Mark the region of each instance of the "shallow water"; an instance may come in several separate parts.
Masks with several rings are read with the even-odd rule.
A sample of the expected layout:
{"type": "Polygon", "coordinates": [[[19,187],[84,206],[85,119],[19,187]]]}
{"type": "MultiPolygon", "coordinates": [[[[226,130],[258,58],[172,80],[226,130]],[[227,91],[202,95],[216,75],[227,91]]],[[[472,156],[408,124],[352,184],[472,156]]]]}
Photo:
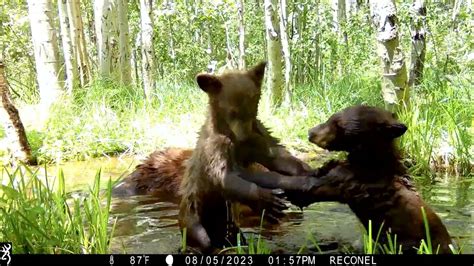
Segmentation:
{"type": "MultiPolygon", "coordinates": [[[[260,233],[272,250],[278,249],[291,253],[297,253],[302,247],[307,252],[316,252],[311,238],[315,239],[320,248],[326,253],[339,252],[360,252],[362,244],[363,227],[347,206],[339,203],[328,202],[314,204],[305,209],[303,213],[296,208],[292,208],[288,213],[288,218],[277,227],[260,227],[242,228],[245,234],[260,233]]],[[[113,199],[112,213],[117,219],[115,235],[112,245],[112,253],[177,253],[182,242],[177,225],[177,219],[178,211],[176,203],[165,202],[145,196],[137,196],[124,199],[120,198],[113,199]]],[[[440,216],[451,234],[461,248],[463,253],[474,253],[474,187],[472,178],[457,178],[445,176],[438,176],[435,183],[425,182],[423,178],[416,178],[416,185],[424,199],[440,216]]],[[[104,158],[90,161],[69,163],[60,166],[65,173],[66,183],[69,189],[81,189],[92,183],[96,170],[102,168],[103,182],[110,177],[114,179],[133,170],[138,160],[130,158],[104,158]]],[[[49,168],[50,173],[58,170],[49,168]]]]}

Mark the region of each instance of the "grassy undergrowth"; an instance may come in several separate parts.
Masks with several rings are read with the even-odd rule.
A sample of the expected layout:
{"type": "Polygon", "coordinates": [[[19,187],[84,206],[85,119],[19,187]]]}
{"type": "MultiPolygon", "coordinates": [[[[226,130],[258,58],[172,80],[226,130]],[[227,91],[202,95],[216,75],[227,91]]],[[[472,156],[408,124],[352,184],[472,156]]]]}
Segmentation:
{"type": "MultiPolygon", "coordinates": [[[[168,146],[192,147],[204,118],[207,101],[205,94],[194,84],[178,84],[171,82],[159,84],[150,103],[145,105],[141,91],[133,88],[118,86],[112,82],[99,81],[92,84],[89,88],[78,90],[72,99],[65,100],[55,106],[45,126],[36,130],[28,130],[28,128],[39,128],[26,122],[28,135],[34,151],[40,162],[58,162],[70,160],[85,160],[89,158],[113,154],[126,153],[144,155],[156,149],[168,146]]],[[[405,151],[413,173],[420,176],[441,168],[452,170],[461,175],[469,173],[472,169],[473,159],[473,124],[472,85],[466,74],[455,76],[448,81],[438,81],[434,72],[427,70],[425,76],[425,82],[418,88],[411,90],[411,110],[399,113],[400,119],[408,125],[409,129],[400,142],[405,151]]],[[[267,97],[263,97],[260,105],[259,118],[291,149],[306,152],[317,149],[307,141],[307,130],[343,108],[355,104],[367,104],[383,107],[378,75],[361,75],[353,73],[337,81],[297,86],[293,91],[293,102],[274,110],[268,105],[267,97]]]]}
{"type": "Polygon", "coordinates": [[[47,173],[42,174],[34,171],[27,167],[20,166],[13,171],[2,168],[0,191],[0,240],[13,242],[15,253],[35,253],[58,254],[62,253],[81,254],[101,254],[108,253],[110,240],[113,234],[115,224],[110,217],[110,209],[112,183],[109,179],[106,189],[102,190],[100,184],[101,174],[98,170],[93,184],[85,194],[73,196],[65,190],[65,179],[61,171],[58,175],[56,180],[51,180],[47,173]]]}
{"type": "MultiPolygon", "coordinates": [[[[115,226],[115,221],[110,214],[112,181],[108,180],[105,191],[101,185],[101,174],[98,170],[91,188],[83,194],[75,195],[65,190],[65,178],[60,170],[55,180],[50,179],[47,172],[43,174],[21,165],[12,172],[3,167],[1,174],[0,197],[0,240],[7,240],[14,243],[15,253],[25,253],[34,254],[38,253],[55,254],[65,253],[78,254],[99,254],[108,253],[115,226]]],[[[369,221],[368,230],[363,233],[363,253],[368,254],[400,254],[401,248],[397,243],[396,236],[387,236],[388,242],[383,244],[378,242],[381,232],[381,228],[375,234],[369,221]]],[[[235,247],[224,249],[222,253],[253,254],[267,254],[271,252],[268,244],[260,234],[250,234],[245,245],[240,243],[235,247]]],[[[424,223],[426,231],[426,239],[422,240],[419,247],[415,247],[419,254],[437,254],[437,249],[431,245],[430,233],[425,213],[422,209],[424,223]]],[[[308,238],[314,247],[321,253],[317,240],[310,234],[308,238]]],[[[183,235],[182,249],[186,251],[186,234],[183,235]]],[[[303,243],[298,253],[304,253],[307,245],[303,243]]],[[[461,251],[453,248],[453,254],[461,251]]]]}

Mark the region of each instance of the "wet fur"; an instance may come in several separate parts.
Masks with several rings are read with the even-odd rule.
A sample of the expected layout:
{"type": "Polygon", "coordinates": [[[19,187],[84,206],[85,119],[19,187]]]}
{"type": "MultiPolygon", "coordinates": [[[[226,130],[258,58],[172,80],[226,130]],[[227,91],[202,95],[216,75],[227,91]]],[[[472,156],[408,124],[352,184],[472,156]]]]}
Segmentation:
{"type": "MultiPolygon", "coordinates": [[[[198,247],[202,252],[208,253],[220,248],[237,245],[237,236],[240,231],[236,223],[235,203],[243,203],[259,213],[265,209],[265,216],[275,221],[284,215],[282,211],[286,206],[280,198],[282,191],[269,189],[259,186],[259,181],[266,180],[255,178],[246,170],[254,163],[259,163],[269,170],[292,174],[302,173],[310,170],[309,166],[289,154],[256,118],[265,64],[260,64],[248,71],[233,71],[217,76],[207,74],[197,75],[197,81],[201,89],[209,95],[209,104],[207,118],[199,133],[199,137],[191,156],[186,162],[186,166],[179,192],[182,197],[180,205],[179,224],[181,229],[186,231],[189,245],[198,247]]],[[[304,182],[309,178],[295,178],[304,182]]],[[[298,187],[290,182],[291,187],[298,187]]]]}
{"type": "Polygon", "coordinates": [[[337,201],[348,204],[365,227],[371,219],[373,233],[378,231],[383,224],[380,242],[384,243],[386,239],[385,231],[391,231],[392,237],[397,234],[397,245],[403,245],[403,253],[412,253],[417,251],[413,247],[419,247],[421,239],[425,239],[425,230],[422,217],[421,206],[425,210],[429,224],[432,244],[434,253],[439,248],[439,253],[451,253],[449,246],[452,242],[448,232],[441,220],[435,213],[422,199],[413,186],[401,161],[401,157],[394,140],[405,132],[406,126],[399,122],[391,113],[379,108],[364,106],[355,106],[344,110],[332,116],[324,123],[310,130],[309,135],[310,141],[326,149],[331,150],[348,151],[347,161],[333,163],[332,167],[318,179],[319,185],[311,191],[308,201],[337,201]]]}

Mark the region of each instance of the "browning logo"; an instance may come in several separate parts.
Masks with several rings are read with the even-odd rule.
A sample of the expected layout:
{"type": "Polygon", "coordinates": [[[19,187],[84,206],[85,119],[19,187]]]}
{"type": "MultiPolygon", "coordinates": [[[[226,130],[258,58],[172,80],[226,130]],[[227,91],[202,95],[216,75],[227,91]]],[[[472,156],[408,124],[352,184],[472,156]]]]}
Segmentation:
{"type": "Polygon", "coordinates": [[[9,266],[11,261],[12,244],[8,242],[4,243],[6,242],[1,243],[0,241],[0,256],[1,254],[0,261],[0,266],[5,266],[3,265],[9,266]]]}

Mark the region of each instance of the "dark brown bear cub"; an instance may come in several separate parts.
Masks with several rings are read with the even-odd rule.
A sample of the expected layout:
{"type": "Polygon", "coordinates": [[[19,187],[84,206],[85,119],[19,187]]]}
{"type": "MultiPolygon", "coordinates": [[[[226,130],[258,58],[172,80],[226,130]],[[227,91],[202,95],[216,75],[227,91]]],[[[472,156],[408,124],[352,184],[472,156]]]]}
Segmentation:
{"type": "MultiPolygon", "coordinates": [[[[208,94],[209,102],[206,121],[200,131],[196,146],[188,160],[179,193],[182,197],[180,205],[179,222],[180,228],[186,231],[188,245],[196,247],[205,252],[212,252],[217,248],[236,245],[239,230],[234,222],[234,214],[230,203],[237,202],[242,203],[259,212],[265,209],[266,216],[274,220],[283,216],[282,210],[286,208],[279,189],[273,190],[259,186],[259,176],[250,175],[245,169],[253,162],[260,163],[269,170],[292,175],[309,173],[310,169],[307,165],[289,155],[268,132],[257,119],[257,113],[265,64],[261,63],[249,71],[232,71],[221,75],[199,74],[196,78],[199,87],[208,94]]],[[[269,182],[267,176],[262,176],[264,184],[285,189],[308,190],[308,178],[303,176],[278,179],[269,182]]]]}
{"type": "Polygon", "coordinates": [[[383,229],[381,234],[382,242],[386,241],[385,237],[387,232],[397,236],[397,245],[401,245],[404,253],[416,252],[415,248],[419,247],[422,239],[426,240],[421,208],[426,212],[432,242],[433,252],[439,249],[439,253],[450,253],[451,238],[441,220],[430,207],[425,204],[406,176],[406,170],[402,164],[395,140],[406,132],[407,127],[396,119],[392,114],[380,108],[365,106],[354,106],[346,109],[330,117],[327,122],[320,124],[309,131],[309,140],[327,150],[348,152],[347,161],[339,163],[326,174],[319,179],[319,185],[310,192],[313,201],[337,201],[348,204],[366,228],[370,219],[373,224],[372,228],[377,232],[382,225],[383,229]]]}

